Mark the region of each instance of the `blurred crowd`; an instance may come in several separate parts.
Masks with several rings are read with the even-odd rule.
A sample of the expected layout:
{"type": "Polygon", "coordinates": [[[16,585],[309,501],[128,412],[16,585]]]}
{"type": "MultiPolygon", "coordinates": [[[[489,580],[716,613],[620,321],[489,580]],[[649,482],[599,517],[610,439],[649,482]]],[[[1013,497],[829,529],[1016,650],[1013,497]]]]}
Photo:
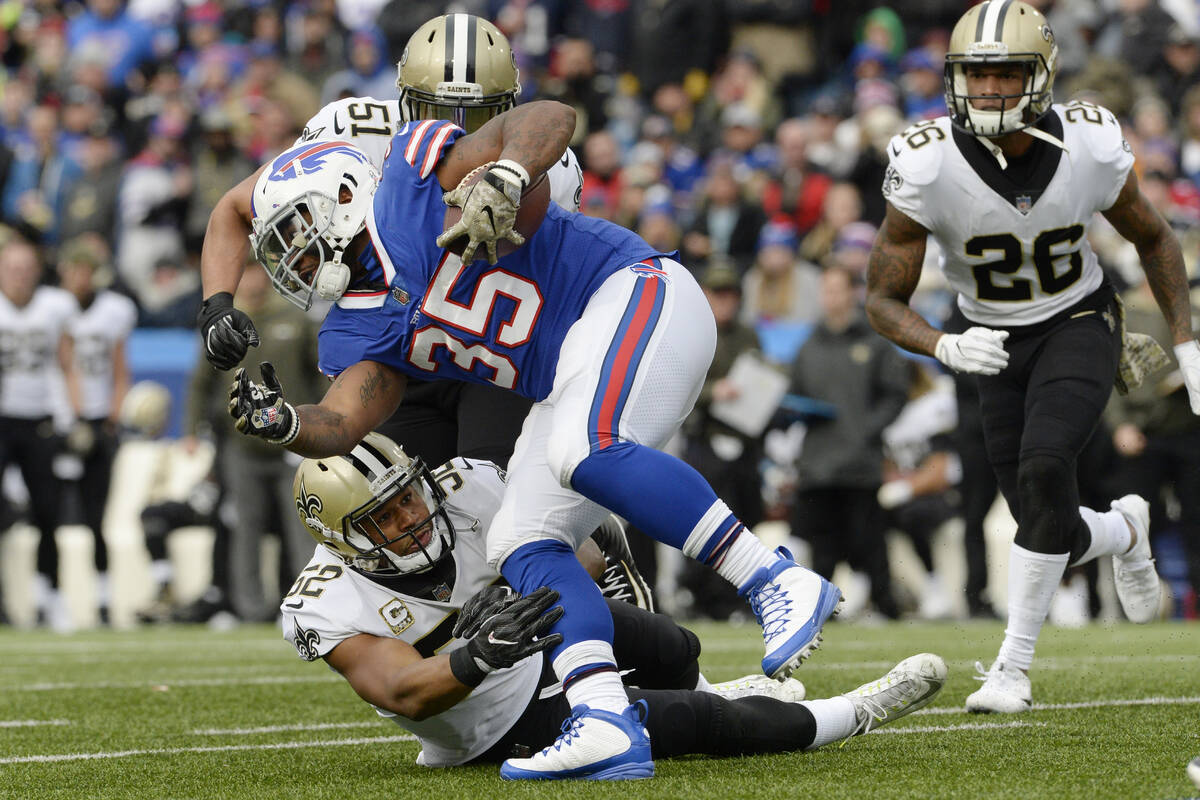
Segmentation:
{"type": "MultiPolygon", "coordinates": [[[[73,294],[84,313],[100,291],[133,301],[104,358],[121,361],[123,336],[136,327],[191,327],[201,298],[197,264],[210,210],[225,191],[291,142],[322,104],[346,96],[396,97],[395,65],[412,31],[436,14],[463,10],[489,18],[513,41],[525,101],[551,97],[578,109],[575,150],[585,171],[580,211],[628,226],[662,251],[678,250],[705,285],[721,328],[717,357],[681,448],[748,524],[779,519],[808,544],[814,566],[826,574],[843,561],[861,576],[874,614],[990,614],[981,526],[997,494],[981,450],[970,385],[944,376],[933,362],[907,358],[871,332],[861,313],[867,257],[885,209],[880,191],[889,139],[909,125],[944,114],[942,63],[950,28],[969,3],[955,0],[892,3],[815,0],[203,0],[0,1],[0,212],[4,242],[32,242],[0,253],[0,291],[15,304],[6,272],[33,271],[35,284],[67,286],[72,265],[85,264],[95,282],[73,294]],[[746,353],[789,378],[780,410],[761,427],[732,426],[720,414],[745,388],[730,376],[746,353]],[[929,549],[934,532],[955,517],[965,520],[966,603],[952,602],[929,549]],[[898,591],[881,544],[887,529],[909,535],[927,575],[922,586],[898,591]]],[[[1144,190],[1175,229],[1193,275],[1200,241],[1200,12],[1190,0],[1028,0],[1046,14],[1061,48],[1055,98],[1099,102],[1120,117],[1144,190]]],[[[1103,502],[1135,489],[1155,498],[1155,541],[1175,535],[1188,555],[1176,596],[1184,613],[1194,616],[1200,562],[1200,427],[1170,377],[1114,402],[1082,480],[1103,502]]],[[[1097,218],[1092,242],[1104,267],[1126,296],[1131,326],[1160,336],[1134,248],[1097,218]]],[[[248,621],[272,616],[253,563],[218,550],[207,614],[222,610],[248,621]]],[[[116,435],[129,370],[109,365],[107,401],[89,409],[76,403],[52,426],[61,440],[86,421],[102,443],[116,435]]],[[[44,532],[55,523],[39,480],[79,482],[88,468],[56,474],[6,439],[0,458],[24,473],[31,518],[44,532]]],[[[254,474],[282,482],[290,473],[275,454],[221,452],[214,471],[231,503],[254,474]]],[[[186,433],[193,437],[224,433],[221,375],[198,375],[186,433]]],[[[739,605],[723,588],[686,569],[680,579],[682,611],[725,618],[739,605]]],[[[937,324],[953,325],[953,298],[940,279],[932,246],[914,306],[937,324]]],[[[271,514],[199,515],[228,530],[228,548],[245,553],[247,526],[286,528],[295,521],[283,500],[271,514]]],[[[307,340],[317,321],[281,308],[263,339],[307,340]]],[[[50,621],[57,579],[48,549],[41,548],[43,619],[50,621]]],[[[18,405],[0,408],[5,425],[50,415],[18,405]]],[[[0,327],[5,371],[25,346],[0,327]]],[[[1077,584],[1085,617],[1099,608],[1084,576],[1077,584]]],[[[274,296],[250,286],[238,302],[263,306],[274,296]]],[[[81,370],[77,355],[49,360],[51,369],[81,370]]],[[[146,618],[169,618],[166,593],[146,618]]],[[[154,517],[148,531],[174,527],[154,517]]],[[[223,447],[250,448],[223,436],[223,447]]]]}

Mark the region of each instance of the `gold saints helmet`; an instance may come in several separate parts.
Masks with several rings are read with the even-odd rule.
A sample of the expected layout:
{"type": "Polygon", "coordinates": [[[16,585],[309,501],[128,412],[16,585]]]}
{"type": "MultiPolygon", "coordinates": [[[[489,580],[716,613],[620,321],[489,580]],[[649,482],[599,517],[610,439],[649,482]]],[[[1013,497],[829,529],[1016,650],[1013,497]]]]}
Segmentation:
{"type": "Polygon", "coordinates": [[[513,107],[521,90],[518,71],[509,41],[497,27],[482,17],[464,13],[452,13],[429,20],[412,35],[397,66],[400,110],[406,120],[443,119],[452,121],[470,133],[493,117],[513,107]]]}
{"type": "Polygon", "coordinates": [[[410,458],[398,444],[382,434],[370,432],[348,455],[304,460],[298,468],[292,485],[297,512],[308,533],[348,564],[362,571],[382,576],[424,572],[452,551],[456,535],[444,508],[445,494],[419,458],[410,458]],[[428,511],[428,515],[390,538],[377,521],[376,514],[393,498],[408,492],[421,500],[428,511]],[[400,541],[418,544],[413,552],[402,556],[387,547],[400,541]],[[428,531],[427,542],[420,541],[428,531]]]}
{"type": "Polygon", "coordinates": [[[1042,13],[1021,0],[988,0],[969,9],[960,19],[952,31],[944,68],[946,100],[951,121],[957,128],[977,136],[994,137],[1030,127],[1050,110],[1058,50],[1053,33],[1042,13]],[[974,108],[967,88],[966,71],[972,65],[990,65],[1007,64],[1020,68],[1023,75],[1023,92],[1007,97],[1004,110],[982,110],[974,108]]]}

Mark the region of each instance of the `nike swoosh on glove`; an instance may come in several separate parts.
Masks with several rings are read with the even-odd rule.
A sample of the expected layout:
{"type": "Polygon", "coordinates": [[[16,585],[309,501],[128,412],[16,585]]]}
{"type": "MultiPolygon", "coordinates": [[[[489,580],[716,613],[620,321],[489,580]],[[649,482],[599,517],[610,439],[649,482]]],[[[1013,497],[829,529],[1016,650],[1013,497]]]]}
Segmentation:
{"type": "Polygon", "coordinates": [[[559,593],[544,586],[506,606],[503,610],[485,620],[473,638],[450,655],[450,667],[454,677],[466,686],[478,686],[492,671],[509,667],[537,652],[557,646],[563,640],[560,633],[547,634],[564,612],[561,606],[550,608],[559,598],[559,593]]]}
{"type": "Polygon", "coordinates": [[[987,375],[996,375],[1008,364],[1009,355],[1005,350],[1003,344],[1010,334],[1006,331],[1000,331],[978,326],[970,328],[962,334],[942,334],[935,347],[935,355],[938,360],[956,372],[987,375]]]}
{"type": "Polygon", "coordinates": [[[474,259],[478,245],[484,245],[489,263],[494,265],[497,260],[497,241],[506,239],[519,247],[526,239],[514,227],[522,193],[529,182],[529,175],[521,165],[506,159],[489,165],[482,179],[471,185],[465,185],[475,172],[470,173],[451,191],[443,195],[444,204],[462,208],[462,215],[458,222],[441,234],[436,240],[438,247],[446,247],[464,234],[469,238],[461,258],[464,264],[470,264],[474,259]]]}
{"type": "Polygon", "coordinates": [[[1174,350],[1184,381],[1188,393],[1191,409],[1195,415],[1200,415],[1200,343],[1194,340],[1174,345],[1174,350]]]}
{"type": "Polygon", "coordinates": [[[234,307],[232,295],[227,292],[218,292],[203,301],[197,315],[197,322],[204,346],[205,357],[214,368],[227,371],[237,365],[245,356],[249,346],[257,347],[260,343],[259,335],[250,317],[234,307]]]}

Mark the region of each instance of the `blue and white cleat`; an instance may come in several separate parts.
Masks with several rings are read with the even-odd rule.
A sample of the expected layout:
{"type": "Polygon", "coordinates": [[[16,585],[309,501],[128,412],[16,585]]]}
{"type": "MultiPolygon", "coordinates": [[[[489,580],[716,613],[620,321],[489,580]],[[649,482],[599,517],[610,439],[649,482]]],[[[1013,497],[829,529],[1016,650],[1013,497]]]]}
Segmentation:
{"type": "Polygon", "coordinates": [[[760,568],[738,591],[740,596],[747,598],[763,632],[765,655],[762,661],[763,673],[777,680],[785,680],[820,644],[822,627],[828,619],[837,614],[843,598],[839,589],[816,573],[796,563],[784,547],[776,551],[781,557],[773,566],[760,568]]]}
{"type": "Polygon", "coordinates": [[[572,708],[572,715],[563,724],[562,733],[552,745],[528,758],[507,759],[501,766],[500,777],[506,780],[554,780],[575,779],[598,780],[633,780],[653,777],[655,770],[651,754],[649,734],[644,725],[648,712],[646,702],[642,700],[629,705],[621,714],[590,708],[582,704],[572,708]]]}

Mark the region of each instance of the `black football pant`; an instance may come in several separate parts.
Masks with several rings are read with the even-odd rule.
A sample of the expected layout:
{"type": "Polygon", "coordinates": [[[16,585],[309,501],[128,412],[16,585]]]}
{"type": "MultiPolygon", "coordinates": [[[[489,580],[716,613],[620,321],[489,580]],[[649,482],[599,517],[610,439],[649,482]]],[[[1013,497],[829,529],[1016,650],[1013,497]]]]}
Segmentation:
{"type": "Polygon", "coordinates": [[[55,535],[59,520],[59,508],[62,498],[61,483],[53,471],[53,459],[58,450],[58,441],[50,418],[31,419],[0,416],[0,475],[12,462],[18,466],[30,496],[30,510],[33,523],[40,533],[37,555],[37,571],[48,579],[52,587],[58,587],[58,552],[55,535]]]}
{"type": "Polygon", "coordinates": [[[82,475],[78,480],[67,482],[66,487],[70,496],[68,517],[63,521],[78,522],[90,528],[94,536],[94,561],[96,570],[101,573],[107,572],[108,560],[107,550],[102,533],[102,524],[112,477],[112,469],[118,442],[113,426],[105,419],[85,420],[93,435],[93,446],[82,458],[82,475]]]}
{"type": "Polygon", "coordinates": [[[427,466],[434,468],[457,456],[489,460],[506,467],[532,401],[514,393],[494,386],[445,380],[431,381],[409,380],[401,406],[377,430],[400,444],[410,456],[420,456],[427,466]]]}
{"type": "Polygon", "coordinates": [[[980,401],[987,451],[1001,490],[1019,526],[1015,543],[1028,550],[1041,553],[1071,553],[1072,560],[1081,556],[1091,539],[1078,510],[1077,460],[1096,427],[1112,391],[1121,343],[1111,287],[1106,284],[1076,305],[1043,322],[1028,326],[1001,329],[1011,332],[1004,346],[1010,355],[1008,366],[997,376],[979,376],[980,401]]]}
{"type": "MultiPolygon", "coordinates": [[[[634,671],[624,676],[631,701],[646,700],[649,712],[646,723],[654,759],[688,754],[735,755],[801,750],[815,738],[815,722],[811,713],[801,705],[762,697],[751,697],[730,701],[711,693],[692,691],[698,676],[699,639],[665,615],[650,613],[627,603],[608,600],[614,623],[614,652],[619,669],[634,671]]],[[[560,734],[562,723],[572,712],[562,691],[541,698],[543,690],[558,683],[547,657],[541,679],[524,713],[500,741],[472,763],[495,763],[510,757],[527,757],[552,744],[560,734]]]]}

